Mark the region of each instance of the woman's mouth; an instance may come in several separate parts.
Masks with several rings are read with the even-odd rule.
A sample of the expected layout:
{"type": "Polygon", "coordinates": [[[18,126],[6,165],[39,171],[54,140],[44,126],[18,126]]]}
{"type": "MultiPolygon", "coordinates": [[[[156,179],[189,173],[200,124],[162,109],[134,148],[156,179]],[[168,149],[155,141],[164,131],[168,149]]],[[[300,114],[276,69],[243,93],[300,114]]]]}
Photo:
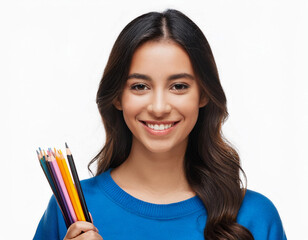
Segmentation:
{"type": "Polygon", "coordinates": [[[156,122],[140,121],[146,128],[150,133],[157,133],[166,134],[171,131],[170,130],[174,128],[174,127],[179,121],[170,122],[172,121],[166,122],[156,122]]]}

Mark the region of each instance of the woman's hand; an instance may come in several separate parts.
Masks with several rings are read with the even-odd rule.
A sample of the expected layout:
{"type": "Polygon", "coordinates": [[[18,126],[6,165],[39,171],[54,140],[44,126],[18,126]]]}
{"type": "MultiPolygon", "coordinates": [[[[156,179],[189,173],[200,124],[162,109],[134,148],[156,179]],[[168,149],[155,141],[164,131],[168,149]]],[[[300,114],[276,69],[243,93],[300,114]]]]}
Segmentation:
{"type": "Polygon", "coordinates": [[[66,240],[103,240],[103,239],[98,233],[98,229],[91,223],[83,221],[78,221],[74,223],[68,228],[65,238],[63,239],[66,240]]]}

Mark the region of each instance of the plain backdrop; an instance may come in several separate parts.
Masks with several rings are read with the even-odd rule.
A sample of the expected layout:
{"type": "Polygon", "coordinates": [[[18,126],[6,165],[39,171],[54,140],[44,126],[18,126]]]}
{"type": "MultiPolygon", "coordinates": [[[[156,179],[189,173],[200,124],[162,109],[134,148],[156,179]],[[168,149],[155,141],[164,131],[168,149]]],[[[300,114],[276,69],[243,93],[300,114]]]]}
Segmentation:
{"type": "Polygon", "coordinates": [[[308,6],[307,1],[260,0],[256,1],[238,0],[187,1],[173,0],[156,1],[50,0],[26,0],[20,1],[1,1],[0,10],[0,96],[1,122],[0,126],[1,148],[0,176],[1,188],[1,239],[32,239],[40,219],[46,208],[52,193],[38,162],[35,151],[39,146],[43,148],[56,147],[65,150],[63,142],[67,141],[73,153],[80,178],[84,179],[91,177],[87,169],[88,162],[98,153],[104,142],[105,135],[95,101],[97,88],[114,41],[126,24],[139,15],[151,11],[162,11],[168,8],[178,9],[188,16],[201,28],[211,45],[228,102],[229,118],[223,128],[224,134],[238,150],[248,179],[247,187],[265,195],[274,203],[280,214],[288,239],[307,239],[308,191],[307,137],[308,131],[308,86],[307,82],[308,46],[308,6]]]}

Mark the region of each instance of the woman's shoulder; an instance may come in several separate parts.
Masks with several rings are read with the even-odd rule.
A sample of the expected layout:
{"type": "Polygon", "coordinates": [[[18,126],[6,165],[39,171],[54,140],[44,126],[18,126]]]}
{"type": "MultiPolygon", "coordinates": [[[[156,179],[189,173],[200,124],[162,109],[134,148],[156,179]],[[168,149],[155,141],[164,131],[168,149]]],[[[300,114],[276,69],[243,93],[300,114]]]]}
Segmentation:
{"type": "Polygon", "coordinates": [[[246,192],[243,202],[243,204],[252,205],[262,207],[271,207],[273,206],[273,202],[266,196],[260,193],[253,190],[247,189],[246,192]]]}
{"type": "Polygon", "coordinates": [[[265,214],[270,213],[277,212],[277,210],[273,202],[266,196],[258,192],[248,189],[247,190],[245,196],[242,203],[241,209],[248,210],[253,213],[258,214],[265,214]]]}
{"type": "Polygon", "coordinates": [[[264,239],[265,235],[269,236],[273,236],[273,238],[268,238],[269,239],[286,239],[283,227],[280,216],[276,207],[272,201],[266,196],[258,192],[251,190],[247,189],[246,193],[244,198],[240,209],[238,213],[237,222],[242,225],[246,227],[253,233],[254,233],[255,239],[264,239]],[[264,236],[261,234],[265,234],[264,236]],[[278,238],[274,238],[275,236],[278,238]]]}

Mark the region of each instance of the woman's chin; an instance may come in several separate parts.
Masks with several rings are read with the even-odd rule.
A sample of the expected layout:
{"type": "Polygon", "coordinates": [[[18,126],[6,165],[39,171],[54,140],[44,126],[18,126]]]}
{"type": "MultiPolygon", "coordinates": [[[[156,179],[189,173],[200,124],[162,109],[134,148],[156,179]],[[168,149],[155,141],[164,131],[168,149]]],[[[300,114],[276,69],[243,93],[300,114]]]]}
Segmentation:
{"type": "Polygon", "coordinates": [[[163,153],[167,153],[171,151],[172,151],[173,148],[170,146],[166,146],[166,144],[155,144],[157,145],[145,146],[148,151],[152,153],[156,153],[158,154],[163,153]]]}

